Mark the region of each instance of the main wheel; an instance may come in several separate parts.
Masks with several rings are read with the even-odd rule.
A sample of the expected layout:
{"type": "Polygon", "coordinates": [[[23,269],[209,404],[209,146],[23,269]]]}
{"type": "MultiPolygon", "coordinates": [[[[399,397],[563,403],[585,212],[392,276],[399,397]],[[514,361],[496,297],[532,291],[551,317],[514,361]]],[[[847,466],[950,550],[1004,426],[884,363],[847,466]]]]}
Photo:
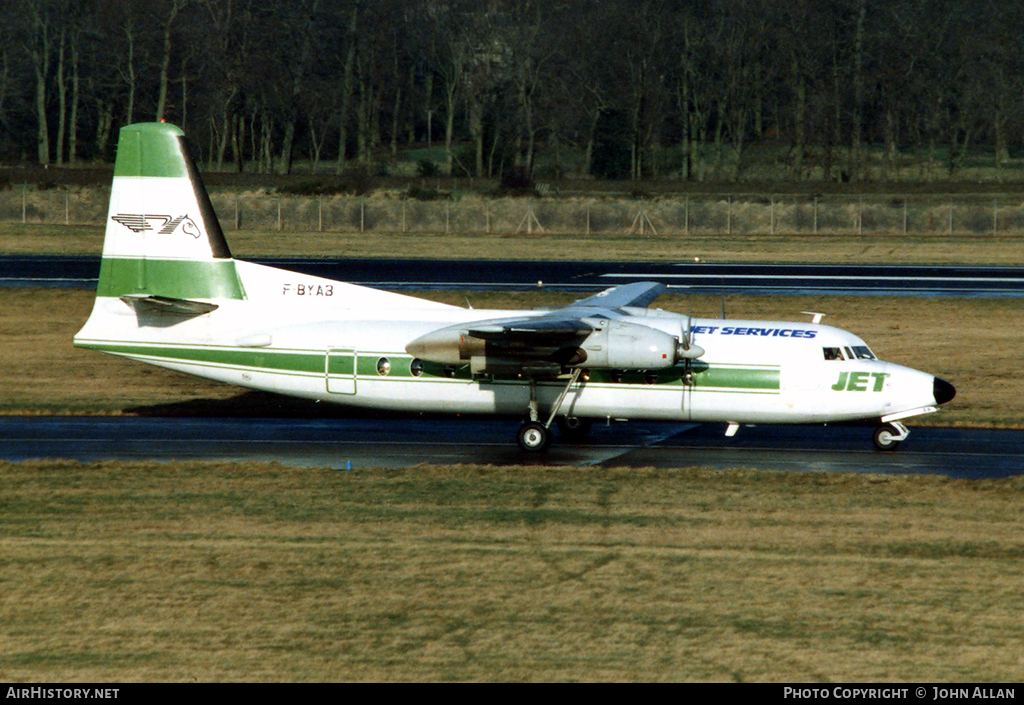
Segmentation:
{"type": "Polygon", "coordinates": [[[568,416],[564,417],[559,417],[556,422],[561,435],[572,441],[579,441],[585,438],[588,434],[594,421],[591,419],[568,416]]]}
{"type": "Polygon", "coordinates": [[[527,422],[522,425],[519,430],[517,436],[517,440],[518,444],[523,451],[530,452],[540,452],[546,450],[551,441],[551,433],[543,424],[536,422],[527,422]]]}
{"type": "Polygon", "coordinates": [[[901,442],[897,440],[900,435],[900,430],[890,424],[886,424],[877,428],[874,433],[873,437],[873,441],[877,449],[881,451],[895,451],[901,442]]]}

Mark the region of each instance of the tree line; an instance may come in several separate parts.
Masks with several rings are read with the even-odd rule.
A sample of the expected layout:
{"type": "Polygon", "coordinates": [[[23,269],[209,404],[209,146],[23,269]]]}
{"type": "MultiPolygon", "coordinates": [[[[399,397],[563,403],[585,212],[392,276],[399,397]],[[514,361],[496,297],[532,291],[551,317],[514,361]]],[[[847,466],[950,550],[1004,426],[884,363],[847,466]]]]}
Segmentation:
{"type": "Polygon", "coordinates": [[[560,3],[527,0],[0,0],[0,158],[66,166],[111,161],[118,127],[138,121],[165,120],[184,126],[207,169],[289,173],[300,159],[321,171],[360,168],[386,172],[406,150],[431,146],[444,150],[436,165],[425,157],[420,168],[471,176],[654,178],[731,181],[749,177],[752,160],[770,155],[777,173],[791,180],[834,180],[955,178],[970,160],[989,165],[998,175],[1024,147],[1024,5],[1017,0],[578,0],[560,3]]]}

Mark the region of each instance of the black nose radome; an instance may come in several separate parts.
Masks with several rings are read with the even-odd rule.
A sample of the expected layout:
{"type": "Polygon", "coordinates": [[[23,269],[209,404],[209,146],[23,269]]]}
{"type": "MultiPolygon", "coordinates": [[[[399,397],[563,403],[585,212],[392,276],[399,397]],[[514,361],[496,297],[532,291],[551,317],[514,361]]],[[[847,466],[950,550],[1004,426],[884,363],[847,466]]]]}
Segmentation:
{"type": "Polygon", "coordinates": [[[941,405],[951,400],[955,397],[956,391],[953,385],[941,379],[936,377],[933,384],[933,392],[936,403],[941,405]]]}

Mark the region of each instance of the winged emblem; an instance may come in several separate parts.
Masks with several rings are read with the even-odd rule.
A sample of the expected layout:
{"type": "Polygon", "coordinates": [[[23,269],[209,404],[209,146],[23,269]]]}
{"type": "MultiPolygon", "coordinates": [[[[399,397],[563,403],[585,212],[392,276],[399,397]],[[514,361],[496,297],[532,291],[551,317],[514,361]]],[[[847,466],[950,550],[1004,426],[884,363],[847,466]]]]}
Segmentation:
{"type": "Polygon", "coordinates": [[[202,235],[195,222],[186,214],[173,218],[167,215],[141,214],[118,214],[110,217],[115,221],[136,233],[141,233],[158,229],[160,235],[170,235],[180,226],[183,232],[197,239],[202,235]]]}

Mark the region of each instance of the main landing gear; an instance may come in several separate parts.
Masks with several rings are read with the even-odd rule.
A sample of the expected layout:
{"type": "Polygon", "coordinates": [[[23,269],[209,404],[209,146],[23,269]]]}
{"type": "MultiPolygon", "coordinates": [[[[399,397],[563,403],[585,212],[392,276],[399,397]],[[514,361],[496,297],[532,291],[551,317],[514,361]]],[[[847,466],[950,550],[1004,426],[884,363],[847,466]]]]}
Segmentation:
{"type": "Polygon", "coordinates": [[[528,452],[540,452],[545,450],[550,446],[552,435],[550,429],[538,421],[530,421],[523,424],[520,428],[517,435],[517,442],[522,450],[528,452]]]}
{"type": "MultiPolygon", "coordinates": [[[[570,375],[570,379],[553,405],[546,423],[540,422],[536,391],[537,383],[535,379],[530,378],[529,420],[521,426],[517,434],[517,441],[520,448],[527,452],[542,452],[549,447],[552,439],[551,424],[555,421],[555,417],[571,387],[578,382],[581,372],[581,368],[575,368],[570,375]]],[[[558,418],[558,427],[564,435],[576,438],[586,435],[590,428],[590,421],[573,417],[558,418]]]]}

